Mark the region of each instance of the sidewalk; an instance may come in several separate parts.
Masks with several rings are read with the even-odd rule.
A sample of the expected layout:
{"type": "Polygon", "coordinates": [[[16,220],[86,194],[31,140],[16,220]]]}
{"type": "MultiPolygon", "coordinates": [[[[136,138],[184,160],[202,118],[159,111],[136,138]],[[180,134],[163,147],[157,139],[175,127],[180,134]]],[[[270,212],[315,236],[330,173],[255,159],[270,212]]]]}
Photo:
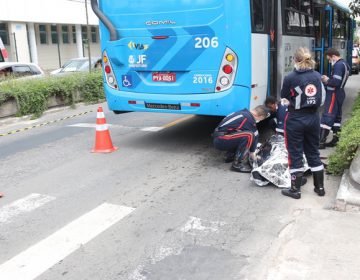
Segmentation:
{"type": "MultiPolygon", "coordinates": [[[[360,245],[360,212],[339,212],[334,210],[336,196],[341,178],[327,175],[325,179],[326,196],[322,198],[316,196],[313,192],[312,179],[310,179],[304,189],[301,202],[294,201],[294,209],[287,215],[288,219],[285,226],[259,265],[260,268],[253,279],[285,280],[310,279],[323,280],[340,279],[360,279],[360,255],[359,251],[360,245]]],[[[343,109],[345,120],[350,116],[354,101],[360,89],[360,75],[354,75],[350,79],[346,88],[347,96],[343,109]]],[[[320,154],[327,157],[333,150],[327,149],[320,154]]]]}

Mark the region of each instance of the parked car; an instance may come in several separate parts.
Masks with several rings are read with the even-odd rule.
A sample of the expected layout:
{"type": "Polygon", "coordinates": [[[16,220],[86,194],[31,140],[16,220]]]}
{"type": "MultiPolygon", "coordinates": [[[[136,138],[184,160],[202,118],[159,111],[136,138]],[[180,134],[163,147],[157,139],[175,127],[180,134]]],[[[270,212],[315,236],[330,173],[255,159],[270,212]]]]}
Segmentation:
{"type": "Polygon", "coordinates": [[[360,49],[358,48],[354,48],[352,52],[352,71],[356,73],[357,74],[359,74],[360,68],[360,49]]]}
{"type": "Polygon", "coordinates": [[[33,63],[10,62],[9,62],[0,62],[0,81],[1,81],[12,78],[23,78],[28,77],[26,78],[35,77],[40,77],[44,76],[44,73],[42,69],[37,65],[33,63]]]}
{"type": "MultiPolygon", "coordinates": [[[[60,68],[49,73],[52,75],[59,75],[71,72],[84,72],[88,71],[89,67],[89,62],[88,58],[84,57],[86,58],[75,58],[68,61],[60,68]]],[[[101,66],[101,58],[99,57],[92,57],[91,60],[91,68],[93,69],[98,68],[99,62],[101,66]]]]}

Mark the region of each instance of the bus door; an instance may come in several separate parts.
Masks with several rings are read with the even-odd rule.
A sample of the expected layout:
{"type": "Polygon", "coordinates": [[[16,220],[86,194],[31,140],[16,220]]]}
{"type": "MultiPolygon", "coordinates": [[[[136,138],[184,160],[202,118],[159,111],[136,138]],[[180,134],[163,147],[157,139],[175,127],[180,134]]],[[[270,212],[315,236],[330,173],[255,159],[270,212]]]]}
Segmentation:
{"type": "Polygon", "coordinates": [[[277,91],[277,76],[278,72],[277,65],[277,50],[278,52],[277,43],[278,26],[277,24],[278,12],[278,8],[277,1],[272,0],[268,2],[268,8],[269,32],[270,42],[269,51],[270,57],[269,66],[270,76],[270,80],[268,84],[268,95],[273,95],[271,96],[277,97],[278,92],[277,91]]]}
{"type": "Polygon", "coordinates": [[[316,70],[322,74],[329,75],[331,70],[331,66],[326,58],[326,52],[332,45],[332,20],[333,22],[332,15],[332,7],[328,6],[319,6],[314,6],[314,11],[315,17],[314,21],[315,29],[315,46],[314,53],[315,51],[316,70]]]}

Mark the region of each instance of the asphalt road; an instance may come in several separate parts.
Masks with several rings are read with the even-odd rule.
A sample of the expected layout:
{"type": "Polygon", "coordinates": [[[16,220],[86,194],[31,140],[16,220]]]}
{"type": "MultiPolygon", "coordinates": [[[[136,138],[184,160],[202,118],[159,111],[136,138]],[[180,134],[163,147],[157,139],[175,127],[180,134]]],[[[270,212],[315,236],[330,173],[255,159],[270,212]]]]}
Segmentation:
{"type": "Polygon", "coordinates": [[[281,196],[276,187],[256,187],[249,179],[248,175],[229,171],[230,165],[222,162],[222,154],[213,149],[210,134],[221,119],[207,117],[160,114],[130,113],[115,115],[105,110],[113,142],[120,150],[110,154],[96,154],[89,152],[94,145],[96,106],[81,106],[75,110],[69,109],[48,115],[37,121],[26,121],[0,126],[1,133],[74,114],[90,111],[90,113],[5,136],[0,138],[0,192],[6,194],[0,201],[0,279],[8,280],[37,279],[121,279],[144,280],[194,279],[198,280],[253,279],[266,279],[266,266],[271,266],[269,253],[284,231],[301,209],[316,207],[323,209],[331,208],[333,196],[338,186],[338,179],[331,178],[327,186],[328,195],[324,199],[313,195],[311,183],[305,187],[302,200],[296,201],[281,196]]]}

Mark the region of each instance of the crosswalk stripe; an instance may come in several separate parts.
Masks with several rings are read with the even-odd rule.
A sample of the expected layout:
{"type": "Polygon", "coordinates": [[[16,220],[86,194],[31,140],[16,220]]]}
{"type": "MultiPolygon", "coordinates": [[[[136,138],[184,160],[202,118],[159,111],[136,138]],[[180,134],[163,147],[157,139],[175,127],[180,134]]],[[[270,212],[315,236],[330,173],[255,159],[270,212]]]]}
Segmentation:
{"type": "Polygon", "coordinates": [[[4,206],[4,207],[0,208],[0,224],[10,222],[11,219],[24,213],[33,211],[34,210],[53,200],[55,200],[55,197],[43,195],[41,194],[33,193],[21,199],[17,200],[10,204],[4,206]]]}
{"type": "Polygon", "coordinates": [[[72,253],[104,231],[122,219],[136,209],[133,208],[105,203],[96,208],[70,223],[43,240],[27,249],[11,259],[0,265],[0,275],[1,279],[12,280],[30,280],[34,279],[43,273],[48,269],[72,253]]]}

